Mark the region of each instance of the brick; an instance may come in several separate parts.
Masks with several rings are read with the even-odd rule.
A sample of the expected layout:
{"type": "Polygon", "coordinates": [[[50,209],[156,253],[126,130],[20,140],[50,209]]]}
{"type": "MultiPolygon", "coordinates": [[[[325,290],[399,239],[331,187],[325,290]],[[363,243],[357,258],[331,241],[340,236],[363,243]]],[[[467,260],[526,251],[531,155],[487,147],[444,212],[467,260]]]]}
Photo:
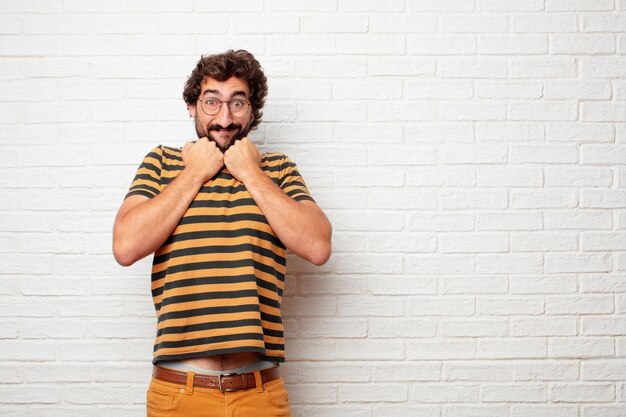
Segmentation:
{"type": "Polygon", "coordinates": [[[500,384],[496,385],[481,385],[480,394],[481,401],[490,402],[507,402],[511,401],[522,402],[544,402],[547,400],[548,394],[546,386],[542,384],[500,384]]]}
{"type": "Polygon", "coordinates": [[[601,402],[607,402],[615,399],[615,388],[613,384],[589,383],[576,383],[566,384],[558,383],[560,384],[555,384],[550,387],[550,398],[552,401],[565,402],[578,402],[582,401],[601,402]]]}
{"type": "Polygon", "coordinates": [[[529,337],[521,338],[496,338],[479,340],[477,343],[477,357],[488,359],[517,359],[540,358],[545,358],[547,354],[547,344],[545,338],[533,338],[529,337]]]}
{"type": "Polygon", "coordinates": [[[438,35],[410,35],[406,37],[407,51],[408,55],[426,55],[430,56],[445,55],[472,55],[478,52],[478,45],[474,36],[464,34],[460,35],[436,34],[438,35]]]}
{"type": "Polygon", "coordinates": [[[581,335],[600,336],[612,335],[616,336],[623,335],[626,331],[626,322],[621,316],[609,316],[605,317],[581,317],[581,335]]]}
{"type": "Polygon", "coordinates": [[[521,79],[528,78],[532,79],[543,78],[573,78],[577,77],[577,65],[573,58],[568,58],[563,57],[559,58],[526,58],[518,60],[511,58],[510,69],[510,73],[509,77],[514,79],[521,78],[521,79]]]}
{"type": "Polygon", "coordinates": [[[577,335],[577,320],[573,317],[558,317],[549,316],[545,317],[523,318],[513,318],[510,322],[510,334],[515,337],[528,336],[573,336],[577,335]]]}
{"type": "Polygon", "coordinates": [[[442,320],[440,327],[440,334],[444,336],[455,337],[490,337],[505,336],[509,334],[509,323],[505,320],[490,319],[488,320],[479,320],[470,319],[466,320],[442,320]]]}
{"type": "Polygon", "coordinates": [[[373,33],[434,33],[437,29],[437,20],[436,16],[416,13],[408,13],[399,13],[371,14],[369,18],[369,31],[373,33]]]}
{"type": "MultiPolygon", "coordinates": [[[[523,13],[517,13],[512,16],[512,32],[517,33],[568,33],[577,32],[577,16],[573,13],[542,13],[531,13],[527,14],[523,13]]],[[[524,5],[528,4],[515,2],[515,4],[524,5]]],[[[493,4],[500,4],[500,2],[492,1],[493,4]]]]}
{"type": "Polygon", "coordinates": [[[338,54],[345,55],[358,55],[362,54],[373,55],[403,55],[406,49],[404,36],[380,34],[339,34],[336,40],[336,50],[338,54]]]}
{"type": "Polygon", "coordinates": [[[581,379],[588,381],[624,381],[626,378],[626,361],[622,360],[610,360],[597,359],[593,360],[585,361],[581,363],[581,379]]]}
{"type": "Polygon", "coordinates": [[[456,403],[477,402],[479,397],[479,386],[475,384],[428,384],[414,384],[410,394],[410,398],[415,401],[422,403],[456,403]]]}
{"type": "Polygon", "coordinates": [[[607,168],[563,167],[556,167],[554,168],[547,168],[544,170],[545,174],[545,183],[546,187],[572,186],[585,187],[609,187],[613,181],[612,171],[607,168]]]}
{"type": "MultiPolygon", "coordinates": [[[[335,13],[331,14],[319,14],[304,16],[300,17],[300,29],[301,33],[364,33],[368,31],[368,16],[350,13],[335,13]]],[[[340,11],[342,12],[347,10],[342,10],[340,5],[340,11]]],[[[363,3],[354,3],[359,5],[363,3]]],[[[384,2],[379,2],[383,4],[384,2]]]]}
{"type": "Polygon", "coordinates": [[[440,364],[428,362],[404,362],[400,364],[394,364],[374,365],[373,370],[373,375],[372,379],[377,382],[400,381],[408,382],[425,381],[438,381],[442,372],[440,364]]]}
{"type": "Polygon", "coordinates": [[[396,339],[392,340],[357,339],[351,339],[347,340],[337,340],[334,342],[335,346],[335,358],[341,360],[380,360],[384,361],[395,360],[401,360],[405,358],[405,351],[404,342],[396,339]]]}
{"type": "Polygon", "coordinates": [[[437,330],[437,324],[431,321],[423,320],[390,319],[386,318],[387,319],[369,319],[368,333],[369,337],[382,338],[421,337],[434,337],[437,330]]]}
{"type": "Polygon", "coordinates": [[[612,11],[614,8],[614,4],[612,0],[598,0],[594,1],[590,0],[574,0],[570,1],[564,0],[546,0],[545,10],[550,11],[612,11]]]}
{"type": "Polygon", "coordinates": [[[439,250],[443,253],[469,253],[492,252],[509,252],[509,238],[505,234],[487,233],[469,233],[465,232],[460,234],[450,233],[441,233],[439,241],[439,250]]]}
{"type": "MultiPolygon", "coordinates": [[[[592,123],[588,122],[583,124],[575,122],[565,122],[561,123],[546,123],[546,139],[552,142],[562,141],[571,142],[575,141],[578,142],[612,142],[614,135],[613,129],[609,125],[602,123],[592,123]]],[[[585,157],[584,153],[581,153],[583,160],[585,157]]],[[[581,145],[588,149],[586,145],[581,145]]]]}
{"type": "Polygon", "coordinates": [[[441,191],[440,193],[441,208],[448,210],[453,210],[464,209],[468,210],[475,209],[503,209],[507,204],[507,196],[503,191],[499,190],[495,191],[487,190],[485,191],[441,191]]]}
{"type": "Polygon", "coordinates": [[[382,385],[374,384],[359,385],[354,384],[345,386],[340,385],[337,393],[338,401],[345,402],[353,402],[357,403],[364,402],[405,402],[408,397],[408,389],[407,385],[389,384],[382,385]]]}
{"type": "Polygon", "coordinates": [[[407,359],[416,360],[435,360],[458,359],[465,359],[474,358],[476,354],[476,343],[469,338],[465,339],[459,338],[448,338],[439,340],[434,339],[422,341],[410,341],[406,342],[406,355],[407,359]]]}
{"type": "Polygon", "coordinates": [[[335,337],[358,338],[366,337],[368,332],[367,320],[345,320],[341,319],[323,320],[311,320],[305,319],[300,321],[300,335],[304,337],[315,337],[324,338],[335,337]]]}
{"type": "Polygon", "coordinates": [[[488,81],[480,82],[480,81],[476,83],[476,97],[481,98],[510,99],[538,99],[542,97],[543,93],[543,87],[540,83],[526,82],[492,82],[488,81]]]}
{"type": "Polygon", "coordinates": [[[481,314],[498,315],[537,315],[545,312],[545,303],[543,299],[539,298],[490,298],[482,297],[477,303],[477,313],[481,314]]]}
{"type": "Polygon", "coordinates": [[[531,232],[529,233],[512,233],[510,237],[511,245],[511,251],[516,252],[551,251],[569,251],[577,250],[578,246],[578,240],[576,235],[572,233],[544,232],[537,233],[531,232]]]}

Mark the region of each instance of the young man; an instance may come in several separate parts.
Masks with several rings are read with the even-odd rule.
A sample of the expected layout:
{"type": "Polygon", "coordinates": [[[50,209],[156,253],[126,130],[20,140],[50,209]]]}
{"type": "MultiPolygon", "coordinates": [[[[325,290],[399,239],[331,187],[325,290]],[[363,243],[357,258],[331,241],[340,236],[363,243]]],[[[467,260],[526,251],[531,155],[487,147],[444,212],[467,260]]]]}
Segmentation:
{"type": "Polygon", "coordinates": [[[266,78],[257,60],[248,51],[230,51],[223,54],[202,57],[186,82],[183,95],[199,139],[180,148],[157,146],[146,156],[116,217],[113,236],[113,255],[121,265],[127,266],[154,252],[151,289],[158,321],[153,360],[153,375],[147,395],[148,416],[290,416],[287,390],[278,374],[278,363],[284,361],[284,334],[280,310],[284,285],[286,249],[317,265],[325,264],[331,253],[331,226],[323,212],[314,202],[294,163],[287,156],[277,153],[261,154],[246,135],[260,123],[267,89],[266,78]]]}

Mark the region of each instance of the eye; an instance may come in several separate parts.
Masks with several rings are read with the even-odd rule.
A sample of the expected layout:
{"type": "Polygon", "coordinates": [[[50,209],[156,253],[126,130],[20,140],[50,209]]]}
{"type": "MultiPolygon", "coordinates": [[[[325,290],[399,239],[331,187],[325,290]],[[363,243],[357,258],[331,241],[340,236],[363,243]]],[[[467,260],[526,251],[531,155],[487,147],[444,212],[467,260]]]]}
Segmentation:
{"type": "Polygon", "coordinates": [[[219,101],[217,99],[213,98],[205,98],[204,103],[208,106],[215,106],[219,105],[219,101]]]}
{"type": "Polygon", "coordinates": [[[239,99],[235,99],[233,100],[232,101],[232,106],[235,108],[240,108],[244,106],[245,104],[243,100],[239,99]]]}

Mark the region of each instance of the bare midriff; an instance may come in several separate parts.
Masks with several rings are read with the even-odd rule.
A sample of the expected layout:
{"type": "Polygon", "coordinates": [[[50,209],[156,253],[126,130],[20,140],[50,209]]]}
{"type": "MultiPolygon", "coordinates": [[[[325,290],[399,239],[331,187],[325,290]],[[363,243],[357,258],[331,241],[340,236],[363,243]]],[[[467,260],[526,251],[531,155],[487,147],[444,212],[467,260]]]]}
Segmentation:
{"type": "Polygon", "coordinates": [[[240,368],[259,361],[259,354],[254,352],[240,352],[236,353],[224,354],[197,358],[191,358],[180,360],[180,362],[195,366],[203,369],[210,370],[220,371],[240,368]]]}

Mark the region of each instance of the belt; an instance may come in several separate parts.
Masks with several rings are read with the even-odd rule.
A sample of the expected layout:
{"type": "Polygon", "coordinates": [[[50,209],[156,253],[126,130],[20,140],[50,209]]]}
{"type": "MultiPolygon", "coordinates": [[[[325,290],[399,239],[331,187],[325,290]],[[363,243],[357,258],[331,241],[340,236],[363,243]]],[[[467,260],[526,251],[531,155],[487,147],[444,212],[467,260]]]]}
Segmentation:
{"type": "MultiPolygon", "coordinates": [[[[217,375],[205,374],[195,374],[193,384],[196,387],[221,389],[219,390],[226,392],[249,389],[256,386],[256,380],[253,372],[247,373],[234,373],[217,375]]],[[[183,385],[187,385],[187,373],[160,367],[154,364],[152,375],[155,378],[167,382],[183,385]]],[[[280,378],[278,365],[273,367],[259,371],[261,376],[262,384],[280,378]]]]}

